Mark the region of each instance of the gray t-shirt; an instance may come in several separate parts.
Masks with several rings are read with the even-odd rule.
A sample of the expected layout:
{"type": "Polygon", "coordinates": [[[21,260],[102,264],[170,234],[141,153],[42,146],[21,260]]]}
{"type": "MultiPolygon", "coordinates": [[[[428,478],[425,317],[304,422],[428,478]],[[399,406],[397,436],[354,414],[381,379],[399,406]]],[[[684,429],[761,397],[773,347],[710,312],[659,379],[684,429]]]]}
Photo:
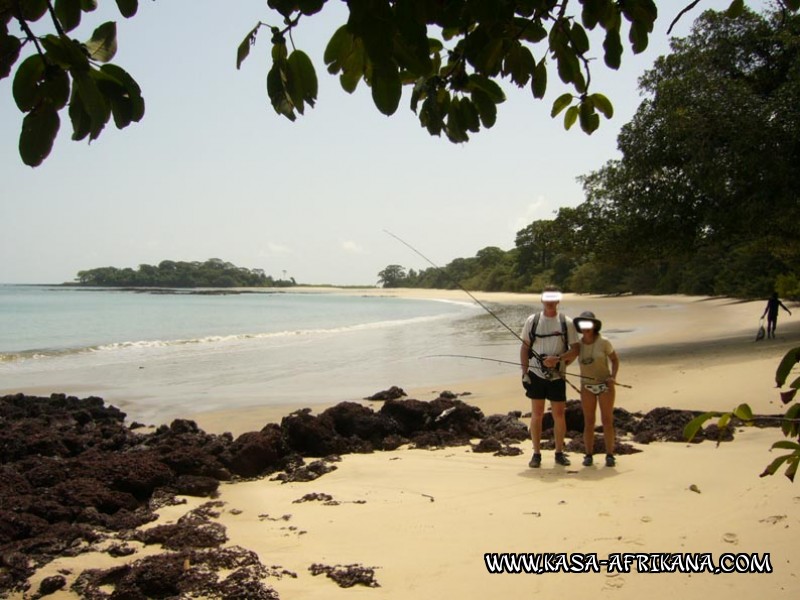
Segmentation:
{"type": "MultiPolygon", "coordinates": [[[[533,350],[539,355],[546,356],[561,354],[572,345],[580,341],[572,319],[565,317],[568,338],[566,346],[563,339],[561,323],[559,316],[547,317],[542,313],[540,313],[535,339],[532,345],[533,350]],[[549,335],[554,333],[559,335],[549,335]]],[[[520,336],[525,343],[531,344],[531,329],[536,312],[528,317],[526,321],[520,336]]],[[[534,358],[530,361],[529,369],[539,377],[546,378],[538,361],[534,358]]]]}

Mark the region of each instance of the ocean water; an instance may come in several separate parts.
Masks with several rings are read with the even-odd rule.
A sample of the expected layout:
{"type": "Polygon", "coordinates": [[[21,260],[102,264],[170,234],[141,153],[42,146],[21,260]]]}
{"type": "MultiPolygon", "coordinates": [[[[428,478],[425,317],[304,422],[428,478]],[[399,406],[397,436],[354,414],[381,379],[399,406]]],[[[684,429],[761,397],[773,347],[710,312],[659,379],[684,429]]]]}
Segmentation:
{"type": "MultiPolygon", "coordinates": [[[[458,354],[516,361],[519,344],[515,337],[466,295],[462,303],[328,292],[307,293],[287,291],[228,294],[206,293],[148,293],[110,289],[0,285],[0,394],[21,392],[44,395],[59,391],[80,396],[97,395],[126,412],[129,419],[156,424],[200,412],[268,404],[307,406],[325,402],[359,399],[396,384],[406,389],[506,374],[516,376],[515,367],[493,361],[437,356],[458,354]]],[[[520,327],[525,314],[508,307],[493,307],[512,328],[520,327]]]]}

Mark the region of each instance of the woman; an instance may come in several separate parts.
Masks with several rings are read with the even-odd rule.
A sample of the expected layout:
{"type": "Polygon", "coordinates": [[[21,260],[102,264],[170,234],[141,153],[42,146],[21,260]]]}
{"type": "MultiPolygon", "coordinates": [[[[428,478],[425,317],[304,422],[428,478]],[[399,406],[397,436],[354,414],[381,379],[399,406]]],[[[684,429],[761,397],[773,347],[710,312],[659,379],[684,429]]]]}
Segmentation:
{"type": "Polygon", "coordinates": [[[581,336],[579,349],[579,361],[582,380],[581,399],[584,418],[584,442],[586,453],[583,462],[584,467],[593,465],[594,433],[596,418],[596,409],[599,401],[606,455],[605,463],[608,468],[616,465],[614,453],[615,437],[613,418],[613,410],[615,398],[615,380],[619,367],[619,359],[610,341],[599,334],[602,324],[591,311],[585,311],[573,321],[581,336]]]}

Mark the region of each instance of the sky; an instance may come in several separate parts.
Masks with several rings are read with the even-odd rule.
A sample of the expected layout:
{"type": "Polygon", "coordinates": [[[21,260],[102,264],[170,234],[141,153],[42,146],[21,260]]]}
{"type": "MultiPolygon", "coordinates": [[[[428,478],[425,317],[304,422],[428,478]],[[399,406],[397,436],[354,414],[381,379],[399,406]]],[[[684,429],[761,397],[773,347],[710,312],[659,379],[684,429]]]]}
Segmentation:
{"type": "MultiPolygon", "coordinates": [[[[22,117],[11,96],[11,76],[0,83],[0,283],[57,283],[73,281],[79,271],[106,266],[135,268],[164,260],[199,261],[217,258],[279,278],[290,277],[303,284],[376,285],[379,271],[392,263],[419,270],[431,265],[385,232],[390,230],[440,266],[490,246],[512,249],[517,232],[535,220],[553,218],[559,207],[580,205],[584,198],[578,179],[619,156],[615,138],[641,102],[636,80],[669,46],[666,28],[686,2],[661,1],[658,21],[647,51],[635,57],[627,48],[619,72],[605,70],[596,45],[592,89],[607,95],[615,105],[615,116],[589,137],[576,126],[565,132],[562,118],[550,119],[551,102],[563,91],[553,70],[544,101],[533,100],[530,90],[503,84],[508,100],[499,107],[497,123],[460,146],[428,134],[409,107],[409,89],[393,117],[379,114],[363,81],[351,96],[326,72],[322,58],[327,39],[347,17],[342,2],[331,0],[319,15],[302,20],[292,39],[314,61],[320,84],[317,106],[293,123],[273,111],[265,91],[271,46],[265,29],[240,70],[236,69],[236,48],[258,21],[281,25],[264,0],[140,1],[138,15],[127,20],[117,14],[115,2],[101,0],[99,10],[86,16],[72,37],[88,40],[94,28],[108,19],[117,21],[119,50],[113,62],[127,70],[140,84],[147,108],[143,121],[118,131],[111,121],[97,140],[74,142],[66,110],[54,149],[42,166],[33,169],[22,164],[17,147],[22,117]]],[[[684,36],[703,8],[725,9],[731,0],[703,0],[672,32],[684,36]]]]}

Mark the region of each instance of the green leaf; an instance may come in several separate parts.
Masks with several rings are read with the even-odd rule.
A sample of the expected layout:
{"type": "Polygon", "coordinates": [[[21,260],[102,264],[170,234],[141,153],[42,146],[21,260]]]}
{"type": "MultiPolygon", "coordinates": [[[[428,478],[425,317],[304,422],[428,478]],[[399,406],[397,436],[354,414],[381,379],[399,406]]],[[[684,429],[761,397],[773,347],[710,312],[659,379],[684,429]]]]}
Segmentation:
{"type": "Polygon", "coordinates": [[[255,44],[257,34],[261,26],[260,23],[250,31],[238,47],[237,52],[237,59],[236,66],[238,70],[243,62],[249,55],[251,47],[255,44]]]}
{"type": "Polygon", "coordinates": [[[483,46],[477,57],[477,62],[476,66],[477,70],[483,74],[491,76],[495,75],[499,73],[504,52],[504,40],[501,38],[489,39],[487,44],[483,46]]]}
{"type": "Polygon", "coordinates": [[[81,9],[85,12],[92,12],[96,9],[98,5],[97,0],[80,0],[81,9]]]}
{"type": "Polygon", "coordinates": [[[593,93],[590,97],[593,102],[596,109],[604,115],[607,119],[611,119],[614,113],[613,106],[609,99],[605,95],[598,93],[593,93]]]}
{"type": "Polygon", "coordinates": [[[19,152],[24,164],[33,167],[39,166],[50,153],[60,125],[60,121],[57,111],[48,105],[41,105],[26,115],[23,121],[19,142],[19,152]]]}
{"type": "Polygon", "coordinates": [[[517,43],[510,48],[504,59],[504,72],[510,74],[513,82],[520,87],[524,86],[532,76],[536,68],[536,62],[531,52],[527,47],[517,43]]]}
{"type": "Polygon", "coordinates": [[[26,0],[20,3],[22,14],[25,20],[34,22],[37,21],[47,12],[48,6],[47,0],[26,0]]]}
{"type": "Polygon", "coordinates": [[[90,57],[94,60],[100,62],[105,63],[112,60],[117,50],[116,27],[116,22],[109,21],[96,28],[91,38],[85,44],[90,57]]]}
{"type": "Polygon", "coordinates": [[[321,10],[326,0],[298,0],[297,5],[302,14],[309,16],[315,14],[321,10]]]}
{"type": "Polygon", "coordinates": [[[469,79],[468,89],[473,90],[478,89],[483,91],[496,105],[505,101],[505,96],[501,88],[497,83],[485,76],[476,74],[469,75],[469,79]]]}
{"type": "Polygon", "coordinates": [[[308,56],[303,52],[299,50],[294,50],[288,58],[287,65],[287,77],[286,88],[297,110],[303,115],[304,103],[307,103],[313,107],[317,97],[318,85],[316,74],[312,63],[308,56]]]}
{"type": "Polygon", "coordinates": [[[580,65],[577,56],[573,53],[569,51],[562,51],[557,56],[557,69],[562,82],[567,83],[576,82],[580,81],[580,65]]]}
{"type": "Polygon", "coordinates": [[[566,110],[564,121],[564,126],[567,131],[573,126],[576,121],[578,117],[579,111],[578,107],[573,106],[566,110]]]}
{"type": "Polygon", "coordinates": [[[570,40],[575,51],[579,54],[584,54],[589,51],[590,45],[588,37],[583,27],[578,23],[574,21],[570,33],[570,40]]]}
{"type": "Polygon", "coordinates": [[[496,123],[497,111],[497,106],[493,100],[485,92],[480,89],[473,89],[471,92],[471,99],[478,112],[479,117],[484,127],[491,128],[496,123]]]}
{"type": "Polygon", "coordinates": [[[684,439],[688,441],[692,441],[702,427],[705,422],[712,418],[719,415],[719,413],[711,412],[708,412],[701,414],[691,420],[685,427],[683,433],[684,439]]]}
{"type": "Polygon", "coordinates": [[[460,122],[463,123],[466,129],[471,132],[478,132],[480,129],[480,119],[478,110],[472,101],[468,98],[462,98],[459,105],[460,117],[460,122]]]}
{"type": "Polygon", "coordinates": [[[565,93],[560,96],[554,101],[551,112],[551,118],[556,116],[571,104],[573,97],[570,93],[565,93]]]}
{"type": "Polygon", "coordinates": [[[536,66],[534,70],[531,85],[534,98],[541,99],[544,97],[547,85],[547,73],[546,60],[544,57],[536,66]]]}
{"type": "Polygon", "coordinates": [[[137,83],[122,69],[114,65],[105,65],[94,74],[99,90],[104,96],[110,107],[117,128],[122,129],[128,126],[131,122],[140,120],[144,111],[144,105],[137,83]]]}
{"type": "Polygon", "coordinates": [[[276,112],[286,117],[293,122],[296,118],[294,111],[294,107],[286,91],[281,70],[278,64],[274,63],[267,76],[267,85],[268,95],[272,105],[276,112]]]}
{"type": "Polygon", "coordinates": [[[91,119],[85,109],[82,101],[74,86],[70,100],[68,112],[73,128],[72,140],[77,141],[81,140],[88,136],[91,130],[91,119]]]}
{"type": "Polygon", "coordinates": [[[54,8],[55,14],[61,24],[62,28],[67,32],[71,31],[77,27],[80,23],[82,14],[81,0],[55,0],[55,4],[54,8]]]}
{"type": "Polygon", "coordinates": [[[141,94],[141,90],[138,84],[125,70],[118,66],[113,64],[108,64],[101,66],[100,71],[120,83],[124,88],[124,98],[130,105],[130,120],[138,123],[144,115],[145,109],[145,103],[141,94]]]}
{"type": "Polygon", "coordinates": [[[783,455],[773,460],[765,469],[760,475],[760,477],[770,476],[775,474],[782,464],[788,460],[793,455],[783,455]]]}
{"type": "Polygon", "coordinates": [[[582,104],[579,111],[581,128],[585,133],[590,134],[598,129],[600,123],[598,114],[592,108],[585,104],[582,104]]]}
{"type": "Polygon", "coordinates": [[[791,371],[798,362],[800,362],[800,347],[795,347],[787,352],[781,361],[776,371],[775,380],[778,387],[782,387],[786,381],[791,371]]]}
{"type": "Polygon", "coordinates": [[[744,403],[738,406],[733,412],[732,414],[742,421],[753,421],[753,415],[752,410],[748,404],[744,403]]]}
{"type": "Polygon", "coordinates": [[[21,46],[19,39],[13,36],[0,34],[0,81],[10,75],[11,68],[19,57],[21,46]]]}
{"type": "Polygon", "coordinates": [[[520,37],[520,40],[528,41],[535,44],[547,38],[548,34],[546,29],[538,19],[534,22],[528,22],[526,27],[524,28],[520,37]]]}
{"type": "Polygon", "coordinates": [[[623,49],[618,29],[607,30],[603,45],[604,51],[604,62],[610,69],[618,70],[621,64],[621,58],[623,49]]]}
{"type": "Polygon", "coordinates": [[[121,14],[126,18],[129,18],[135,15],[138,9],[138,0],[116,0],[116,2],[121,14]]]}
{"type": "Polygon", "coordinates": [[[40,87],[39,96],[42,101],[48,103],[56,110],[62,109],[66,104],[69,98],[70,90],[70,83],[68,75],[64,70],[57,67],[50,67],[45,72],[44,80],[40,87]]]}
{"type": "Polygon", "coordinates": [[[90,140],[96,139],[104,127],[111,115],[110,107],[105,98],[98,88],[97,83],[92,73],[80,72],[73,72],[73,84],[91,121],[90,136],[90,140]]]}
{"type": "Polygon", "coordinates": [[[396,66],[391,66],[387,65],[380,68],[374,66],[371,84],[373,101],[379,111],[388,116],[393,114],[397,109],[402,93],[402,84],[396,66]]]}
{"type": "Polygon", "coordinates": [[[353,42],[353,37],[345,24],[336,30],[326,46],[323,57],[325,64],[329,65],[329,73],[334,74],[340,70],[343,60],[343,56],[347,54],[352,46],[353,42]],[[330,69],[335,68],[335,70],[330,69]]]}
{"type": "Polygon", "coordinates": [[[629,40],[634,53],[638,54],[646,50],[649,40],[649,32],[651,29],[644,24],[639,22],[635,22],[631,24],[629,35],[629,40]]]}
{"type": "Polygon", "coordinates": [[[785,436],[789,437],[789,436],[793,437],[798,435],[798,430],[800,429],[800,425],[797,421],[800,417],[800,404],[794,404],[786,412],[781,422],[781,429],[785,436]]]}
{"type": "Polygon", "coordinates": [[[63,68],[71,71],[76,70],[88,71],[90,66],[89,59],[84,46],[75,40],[62,36],[58,36],[50,34],[41,38],[40,42],[46,51],[48,60],[63,68]]]}
{"type": "Polygon", "coordinates": [[[796,452],[800,452],[800,444],[787,440],[782,440],[774,443],[771,447],[773,449],[783,449],[792,450],[796,452]]]}
{"type": "Polygon", "coordinates": [[[733,0],[728,8],[726,12],[726,16],[730,18],[735,18],[739,17],[743,14],[745,5],[744,0],[733,0]]]}
{"type": "MultiPolygon", "coordinates": [[[[784,405],[789,403],[793,401],[798,391],[797,387],[792,387],[794,388],[780,393],[781,400],[784,405]]],[[[798,379],[794,382],[797,383],[798,379]]]]}
{"type": "Polygon", "coordinates": [[[37,102],[40,82],[43,80],[46,65],[43,57],[38,54],[34,54],[25,59],[18,68],[13,81],[12,88],[12,94],[19,110],[23,112],[27,112],[33,109],[37,102]]]}
{"type": "Polygon", "coordinates": [[[794,455],[788,460],[789,464],[787,469],[784,474],[789,480],[793,482],[797,472],[800,461],[800,457],[794,455]]]}

